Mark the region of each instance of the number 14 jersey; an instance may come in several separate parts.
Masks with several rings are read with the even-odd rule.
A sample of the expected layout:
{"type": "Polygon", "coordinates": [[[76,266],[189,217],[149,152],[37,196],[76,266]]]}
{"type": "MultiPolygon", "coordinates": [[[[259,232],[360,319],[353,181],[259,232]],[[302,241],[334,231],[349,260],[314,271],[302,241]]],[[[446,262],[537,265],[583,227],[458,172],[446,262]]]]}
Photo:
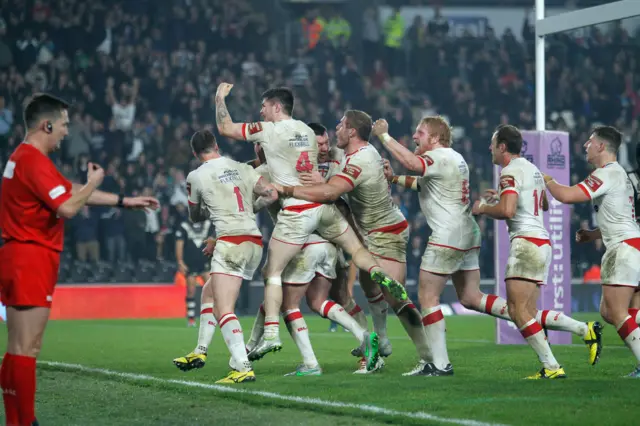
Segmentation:
{"type": "Polygon", "coordinates": [[[432,232],[428,244],[463,250],[480,247],[480,230],[471,213],[469,183],[469,171],[467,163],[461,155],[451,148],[437,148],[419,157],[423,163],[423,175],[419,180],[419,202],[422,211],[432,232]]]}

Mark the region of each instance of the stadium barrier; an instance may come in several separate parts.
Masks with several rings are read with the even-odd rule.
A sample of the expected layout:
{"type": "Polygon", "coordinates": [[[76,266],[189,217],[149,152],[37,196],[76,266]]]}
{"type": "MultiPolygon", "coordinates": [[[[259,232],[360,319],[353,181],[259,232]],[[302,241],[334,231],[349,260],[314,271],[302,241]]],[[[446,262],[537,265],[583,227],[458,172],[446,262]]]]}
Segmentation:
{"type": "MultiPolygon", "coordinates": [[[[134,284],[62,284],[57,287],[54,297],[51,319],[56,320],[91,319],[133,319],[156,318],[185,318],[186,308],[185,303],[186,287],[170,284],[144,283],[134,284]]],[[[586,285],[575,278],[572,282],[572,312],[598,312],[602,288],[598,285],[586,285]]],[[[242,287],[236,310],[239,315],[254,315],[263,299],[263,281],[253,281],[242,287]]],[[[447,285],[441,299],[445,315],[459,315],[476,314],[463,308],[457,301],[454,287],[447,285]]],[[[488,293],[495,293],[495,280],[485,279],[481,281],[481,291],[488,293]]],[[[408,280],[407,289],[411,298],[417,303],[417,284],[415,280],[408,280]]],[[[362,291],[356,290],[355,299],[365,312],[369,309],[362,291]]],[[[201,287],[198,287],[195,295],[198,312],[201,287]]],[[[304,302],[300,309],[304,313],[311,313],[304,302]]],[[[4,307],[0,304],[0,319],[5,317],[4,307]]]]}

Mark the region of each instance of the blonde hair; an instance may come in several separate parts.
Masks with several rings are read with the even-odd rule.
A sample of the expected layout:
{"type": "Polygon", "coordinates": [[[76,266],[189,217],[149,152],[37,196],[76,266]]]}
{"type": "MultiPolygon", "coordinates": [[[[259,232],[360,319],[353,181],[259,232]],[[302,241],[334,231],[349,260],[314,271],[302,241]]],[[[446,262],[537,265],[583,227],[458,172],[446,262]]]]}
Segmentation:
{"type": "Polygon", "coordinates": [[[421,127],[423,125],[427,127],[433,135],[438,136],[440,143],[444,146],[449,147],[452,145],[451,132],[451,128],[445,119],[441,116],[427,116],[422,119],[420,123],[421,127]]]}

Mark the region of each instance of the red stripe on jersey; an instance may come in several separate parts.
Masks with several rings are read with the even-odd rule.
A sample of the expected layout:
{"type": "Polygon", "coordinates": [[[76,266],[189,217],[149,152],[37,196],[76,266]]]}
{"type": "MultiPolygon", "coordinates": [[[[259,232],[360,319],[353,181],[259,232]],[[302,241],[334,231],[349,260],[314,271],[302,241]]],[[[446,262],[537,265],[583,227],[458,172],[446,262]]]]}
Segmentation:
{"type": "Polygon", "coordinates": [[[242,128],[242,135],[245,140],[246,140],[246,130],[247,124],[245,123],[243,123],[242,128]]]}
{"type": "Polygon", "coordinates": [[[339,174],[335,176],[343,179],[349,183],[352,187],[353,188],[355,188],[355,185],[353,181],[345,176],[339,174]]]}
{"type": "Polygon", "coordinates": [[[585,187],[582,183],[578,183],[577,186],[586,194],[589,199],[593,198],[592,197],[590,193],[585,187]]]}
{"type": "Polygon", "coordinates": [[[549,239],[545,239],[530,237],[520,236],[518,237],[514,237],[514,239],[519,238],[521,238],[526,240],[540,247],[544,245],[551,245],[550,241],[549,239]]]}
{"type": "Polygon", "coordinates": [[[216,239],[219,241],[223,241],[238,245],[244,242],[251,242],[262,247],[263,245],[261,236],[243,235],[237,236],[223,236],[216,239]]]}
{"type": "Polygon", "coordinates": [[[423,157],[419,156],[418,157],[419,161],[420,160],[422,168],[421,175],[425,176],[427,165],[426,161],[423,157]]]}
{"type": "Polygon", "coordinates": [[[508,194],[514,194],[518,195],[518,192],[514,190],[510,189],[508,189],[501,192],[501,195],[508,194]]]}
{"type": "Polygon", "coordinates": [[[631,238],[633,239],[629,239],[622,241],[625,243],[633,247],[638,250],[640,250],[640,238],[631,238]]]}
{"type": "Polygon", "coordinates": [[[405,220],[401,222],[396,224],[386,226],[369,231],[368,234],[374,233],[375,232],[386,233],[399,234],[408,228],[408,221],[405,220]]]}
{"type": "Polygon", "coordinates": [[[307,204],[290,206],[283,208],[283,210],[290,211],[297,213],[298,213],[314,208],[318,207],[322,205],[321,203],[311,203],[307,204]]]}
{"type": "Polygon", "coordinates": [[[534,335],[539,332],[542,332],[542,328],[540,324],[536,321],[535,321],[524,329],[520,331],[522,335],[525,339],[529,337],[534,335]]]}
{"type": "Polygon", "coordinates": [[[438,322],[444,319],[444,316],[440,308],[438,310],[431,313],[423,317],[422,321],[424,326],[430,325],[438,322]]]}

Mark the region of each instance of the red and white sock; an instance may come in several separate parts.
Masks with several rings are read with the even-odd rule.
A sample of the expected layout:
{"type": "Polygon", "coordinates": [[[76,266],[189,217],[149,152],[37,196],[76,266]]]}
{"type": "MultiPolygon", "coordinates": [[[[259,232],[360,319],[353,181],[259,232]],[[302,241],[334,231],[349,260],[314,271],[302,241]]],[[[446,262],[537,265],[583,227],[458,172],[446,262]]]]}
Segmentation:
{"type": "Polygon", "coordinates": [[[352,297],[344,308],[347,311],[349,315],[353,317],[363,329],[368,330],[368,325],[367,318],[365,314],[362,310],[360,306],[356,304],[355,300],[352,297]]]}
{"type": "Polygon", "coordinates": [[[246,345],[247,349],[247,353],[251,349],[256,346],[262,336],[264,332],[265,314],[264,308],[263,304],[261,304],[255,318],[253,326],[251,331],[250,338],[246,345]]]}
{"type": "Polygon", "coordinates": [[[536,315],[536,321],[544,328],[551,330],[565,331],[570,332],[584,338],[588,332],[588,327],[586,323],[575,320],[561,312],[550,310],[539,310],[536,315]]]}
{"type": "Polygon", "coordinates": [[[264,330],[263,334],[265,339],[273,339],[279,337],[279,317],[275,316],[271,317],[272,316],[265,316],[264,325],[264,330]]]}
{"type": "Polygon", "coordinates": [[[544,331],[539,323],[534,319],[532,319],[519,329],[521,333],[538,356],[539,359],[545,368],[552,370],[556,370],[560,367],[551,350],[545,335],[544,331]]]}
{"type": "Polygon", "coordinates": [[[303,363],[308,367],[312,368],[318,366],[318,362],[312,347],[309,336],[308,328],[304,319],[299,309],[292,310],[284,311],[285,323],[290,334],[297,346],[303,358],[303,363]]]}
{"type": "Polygon", "coordinates": [[[194,353],[199,354],[206,354],[215,332],[217,323],[213,313],[213,303],[205,303],[201,305],[199,331],[198,338],[198,342],[194,353]]]}
{"type": "Polygon", "coordinates": [[[13,354],[5,353],[0,370],[0,386],[2,389],[5,412],[6,422],[7,425],[20,425],[19,405],[18,401],[17,392],[13,382],[13,374],[14,370],[13,363],[13,354]]]}
{"type": "Polygon", "coordinates": [[[640,309],[634,308],[630,308],[628,311],[629,314],[634,320],[637,324],[640,324],[640,317],[639,312],[640,314],[640,309]]]}
{"type": "Polygon", "coordinates": [[[388,303],[384,300],[384,296],[382,292],[372,297],[368,298],[369,307],[373,322],[374,330],[378,335],[380,339],[387,339],[387,323],[388,303]]]}
{"type": "Polygon", "coordinates": [[[628,315],[623,322],[617,326],[617,330],[619,335],[624,342],[631,350],[640,365],[640,329],[634,318],[628,315]]]}
{"type": "Polygon", "coordinates": [[[223,337],[237,368],[242,372],[250,371],[252,368],[246,353],[242,328],[235,314],[233,313],[227,313],[220,316],[219,323],[223,337]]]}
{"type": "Polygon", "coordinates": [[[365,330],[361,327],[355,319],[346,312],[342,306],[332,301],[325,300],[321,307],[321,315],[325,318],[332,320],[351,332],[355,336],[359,343],[363,343],[365,330]]]}
{"type": "Polygon", "coordinates": [[[446,340],[446,325],[444,320],[444,316],[439,305],[435,307],[422,309],[422,323],[424,327],[429,347],[430,347],[432,360],[427,360],[433,362],[437,368],[442,369],[446,367],[450,362],[447,349],[446,340]]]}
{"type": "Polygon", "coordinates": [[[495,317],[511,321],[509,314],[506,300],[498,296],[491,294],[483,294],[480,304],[479,308],[479,312],[483,312],[495,317]]]}

